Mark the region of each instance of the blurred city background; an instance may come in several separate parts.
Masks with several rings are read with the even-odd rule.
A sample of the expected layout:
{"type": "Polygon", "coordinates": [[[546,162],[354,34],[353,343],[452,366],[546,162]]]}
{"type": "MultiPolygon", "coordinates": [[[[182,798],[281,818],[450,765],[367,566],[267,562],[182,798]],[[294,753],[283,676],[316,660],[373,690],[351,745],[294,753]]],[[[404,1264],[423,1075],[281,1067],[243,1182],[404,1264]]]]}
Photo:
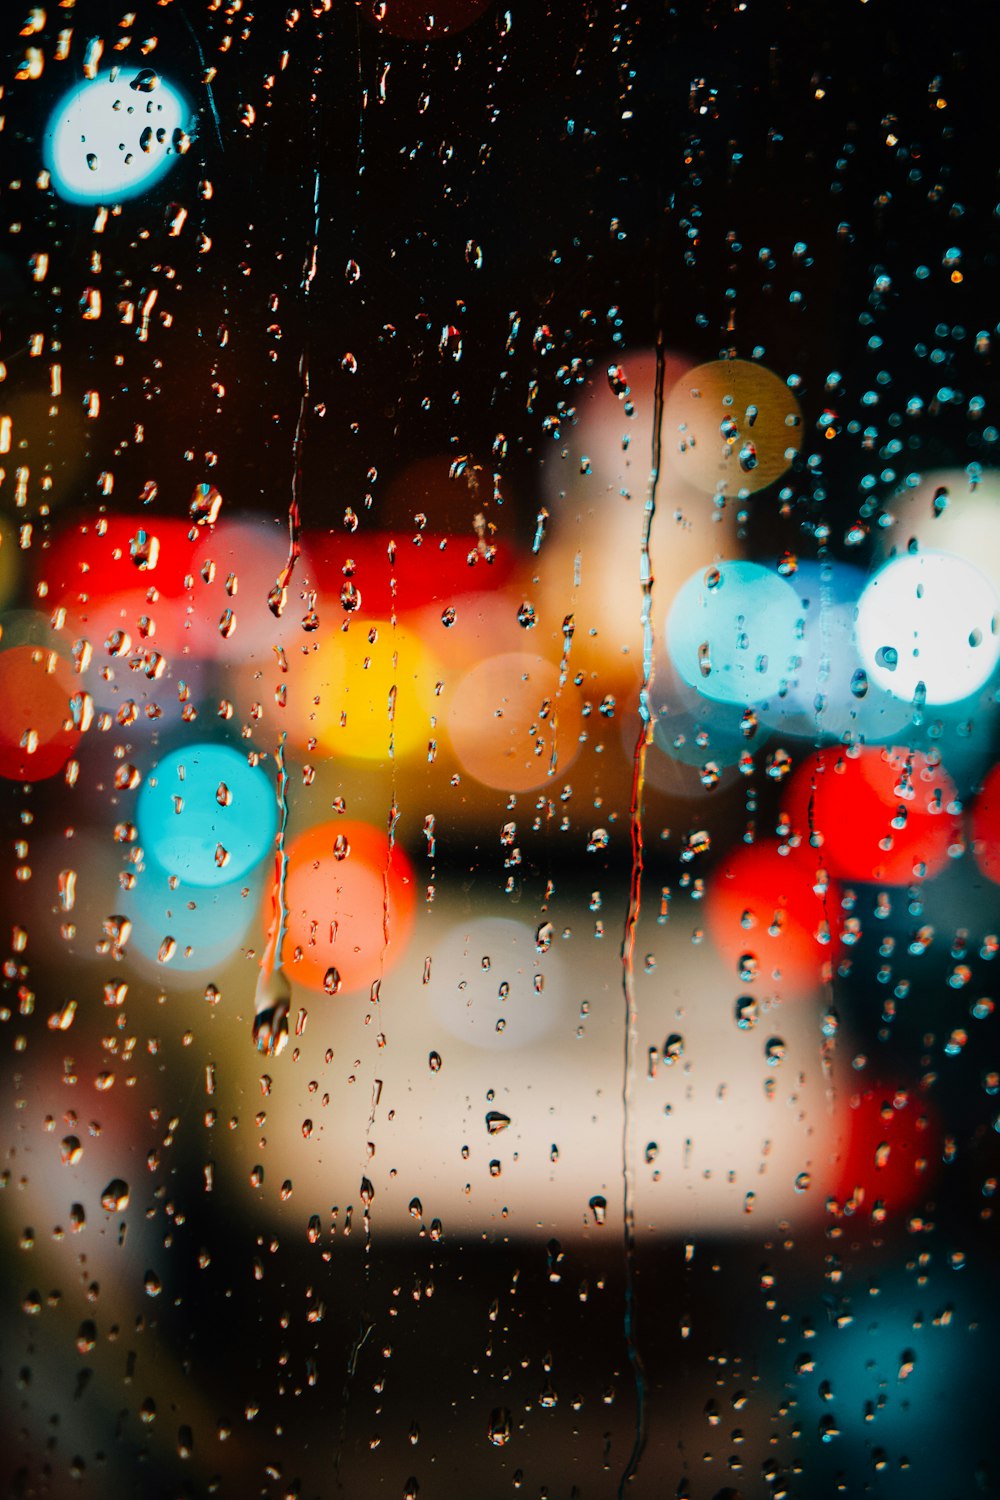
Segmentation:
{"type": "Polygon", "coordinates": [[[273,7],[231,0],[66,0],[5,13],[0,188],[0,773],[6,839],[0,1047],[3,1485],[10,1496],[527,1497],[963,1497],[997,1492],[991,1408],[1000,1073],[993,987],[1000,936],[1000,495],[996,373],[997,165],[981,5],[920,13],[893,0],[848,4],[327,0],[273,7]]]}

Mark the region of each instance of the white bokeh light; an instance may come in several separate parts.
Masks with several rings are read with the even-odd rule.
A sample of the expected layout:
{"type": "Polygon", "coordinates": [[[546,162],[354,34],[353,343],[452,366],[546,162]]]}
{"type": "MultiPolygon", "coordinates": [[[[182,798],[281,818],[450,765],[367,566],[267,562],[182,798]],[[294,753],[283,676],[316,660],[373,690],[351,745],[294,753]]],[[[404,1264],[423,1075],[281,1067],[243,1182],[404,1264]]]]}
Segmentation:
{"type": "Polygon", "coordinates": [[[434,948],[433,981],[428,990],[433,1013],[452,1036],[476,1048],[511,1050],[533,1045],[565,1017],[566,980],[563,961],[557,953],[538,954],[535,931],[529,924],[501,917],[479,917],[455,927],[434,948]]]}
{"type": "Polygon", "coordinates": [[[62,97],[51,116],[44,135],[44,157],[57,194],[78,203],[110,203],[130,197],[154,187],[186,149],[193,129],[192,111],[181,93],[152,69],[116,68],[85,81],[62,97]]]}
{"type": "Polygon", "coordinates": [[[979,690],[991,676],[1000,657],[1000,597],[991,581],[968,560],[948,553],[930,552],[910,555],[890,561],[868,582],[858,602],[856,638],[862,662],[873,682],[908,703],[922,696],[927,703],[938,705],[956,702],[979,690]]]}

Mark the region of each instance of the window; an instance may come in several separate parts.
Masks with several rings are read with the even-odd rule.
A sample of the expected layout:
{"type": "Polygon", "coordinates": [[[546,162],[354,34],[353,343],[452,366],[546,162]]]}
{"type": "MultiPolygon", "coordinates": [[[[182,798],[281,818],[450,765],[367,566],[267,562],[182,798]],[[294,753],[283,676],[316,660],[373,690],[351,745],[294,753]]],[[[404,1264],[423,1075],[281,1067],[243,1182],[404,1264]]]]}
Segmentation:
{"type": "Polygon", "coordinates": [[[0,740],[6,916],[0,1010],[5,1481],[11,1495],[503,1496],[914,1497],[989,1494],[997,1479],[988,1405],[998,1121],[994,972],[1000,868],[1000,550],[991,84],[977,13],[858,0],[833,8],[741,2],[314,0],[288,7],[238,0],[67,0],[7,12],[0,180],[0,740]]]}

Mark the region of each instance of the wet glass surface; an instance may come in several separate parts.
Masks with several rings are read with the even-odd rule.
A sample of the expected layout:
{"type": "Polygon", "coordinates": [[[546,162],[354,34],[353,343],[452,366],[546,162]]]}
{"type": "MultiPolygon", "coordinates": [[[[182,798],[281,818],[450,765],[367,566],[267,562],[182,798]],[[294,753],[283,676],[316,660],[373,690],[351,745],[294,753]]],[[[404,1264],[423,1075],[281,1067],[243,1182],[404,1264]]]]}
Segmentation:
{"type": "Polygon", "coordinates": [[[290,7],[234,0],[65,1],[5,12],[0,144],[0,790],[5,840],[0,1017],[0,1405],[5,1493],[15,1496],[478,1496],[942,1500],[996,1492],[991,1405],[999,1077],[994,1016],[1000,870],[1000,492],[995,361],[998,208],[986,7],[922,11],[886,0],[823,5],[321,0],[290,7]]]}

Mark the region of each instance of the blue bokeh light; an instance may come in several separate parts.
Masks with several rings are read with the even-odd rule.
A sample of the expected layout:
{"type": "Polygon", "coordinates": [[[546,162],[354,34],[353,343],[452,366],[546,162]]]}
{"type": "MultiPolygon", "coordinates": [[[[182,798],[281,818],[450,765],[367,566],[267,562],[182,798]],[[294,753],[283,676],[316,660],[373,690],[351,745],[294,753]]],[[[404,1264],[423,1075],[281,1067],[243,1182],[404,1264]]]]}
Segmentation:
{"type": "Polygon", "coordinates": [[[260,909],[261,878],[251,879],[248,888],[234,883],[209,889],[180,882],[172,889],[169,875],[155,866],[149,866],[138,875],[134,889],[116,895],[117,904],[133,925],[128,942],[129,958],[139,958],[167,982],[172,975],[186,975],[215,969],[230,959],[240,946],[260,909]]]}
{"type": "Polygon", "coordinates": [[[201,888],[227,885],[240,879],[272,849],[277,826],[277,807],[274,790],[263,770],[249,765],[246,756],[226,745],[207,743],[171,752],[161,760],[139,794],[136,819],[146,858],[187,884],[201,888]],[[220,845],[228,857],[220,864],[220,845]]]}
{"type": "Polygon", "coordinates": [[[147,191],[161,180],[187,148],[194,131],[194,115],[182,93],[153,70],[119,67],[84,81],[62,97],[51,116],[44,134],[43,155],[56,193],[75,203],[114,203],[147,191]]]}
{"type": "Polygon", "coordinates": [[[794,589],[778,574],[755,562],[728,561],[699,571],[686,581],[675,597],[666,625],[666,640],[670,657],[679,675],[702,696],[719,702],[744,704],[761,703],[782,691],[797,671],[802,609],[794,589]]]}
{"type": "Polygon", "coordinates": [[[861,569],[834,562],[800,561],[790,582],[799,599],[802,624],[798,646],[800,664],[790,681],[788,693],[761,707],[761,722],[786,735],[869,743],[896,743],[912,720],[912,709],[867,677],[855,638],[854,624],[857,602],[867,579],[861,569]]]}

